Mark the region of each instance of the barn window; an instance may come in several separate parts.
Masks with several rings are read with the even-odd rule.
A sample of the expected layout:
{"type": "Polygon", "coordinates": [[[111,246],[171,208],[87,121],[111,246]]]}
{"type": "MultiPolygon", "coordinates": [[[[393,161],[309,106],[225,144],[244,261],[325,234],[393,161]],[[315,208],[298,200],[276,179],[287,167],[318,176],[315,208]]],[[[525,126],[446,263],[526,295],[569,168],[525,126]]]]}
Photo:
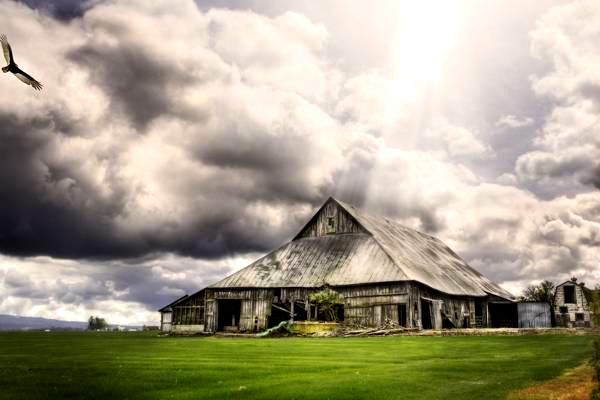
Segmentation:
{"type": "Polygon", "coordinates": [[[560,313],[563,314],[567,314],[568,312],[568,307],[564,306],[561,306],[560,309],[560,313]]]}
{"type": "Polygon", "coordinates": [[[575,286],[564,286],[563,291],[564,289],[564,303],[572,303],[570,304],[576,303],[575,298],[575,286]]]}
{"type": "Polygon", "coordinates": [[[327,232],[330,233],[335,233],[335,217],[327,217],[327,232]]]}
{"type": "Polygon", "coordinates": [[[584,314],[582,313],[576,313],[576,321],[584,321],[584,314]]]}
{"type": "Polygon", "coordinates": [[[277,288],[273,290],[273,302],[277,303],[281,302],[281,288],[277,288]]]}

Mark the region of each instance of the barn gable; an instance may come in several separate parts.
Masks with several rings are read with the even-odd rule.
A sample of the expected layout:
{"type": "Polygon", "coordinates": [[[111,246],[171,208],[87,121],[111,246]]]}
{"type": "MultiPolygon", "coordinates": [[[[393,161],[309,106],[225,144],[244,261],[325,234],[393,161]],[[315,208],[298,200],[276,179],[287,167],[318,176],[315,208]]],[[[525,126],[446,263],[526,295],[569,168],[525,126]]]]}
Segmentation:
{"type": "Polygon", "coordinates": [[[353,233],[369,233],[356,219],[337,201],[333,198],[329,198],[326,202],[300,231],[293,240],[308,237],[318,237],[332,234],[353,233]]]}

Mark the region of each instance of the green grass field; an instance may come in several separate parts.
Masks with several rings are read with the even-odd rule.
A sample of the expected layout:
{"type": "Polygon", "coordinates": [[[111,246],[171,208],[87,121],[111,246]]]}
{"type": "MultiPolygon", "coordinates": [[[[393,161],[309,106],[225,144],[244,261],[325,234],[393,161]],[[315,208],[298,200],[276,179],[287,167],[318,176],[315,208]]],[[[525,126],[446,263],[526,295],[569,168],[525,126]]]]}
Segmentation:
{"type": "Polygon", "coordinates": [[[575,367],[591,357],[593,337],[587,336],[462,337],[301,338],[262,339],[222,338],[160,338],[153,334],[121,333],[0,333],[0,399],[78,398],[127,399],[446,399],[503,399],[510,390],[527,386],[558,376],[564,369],[575,367]]]}

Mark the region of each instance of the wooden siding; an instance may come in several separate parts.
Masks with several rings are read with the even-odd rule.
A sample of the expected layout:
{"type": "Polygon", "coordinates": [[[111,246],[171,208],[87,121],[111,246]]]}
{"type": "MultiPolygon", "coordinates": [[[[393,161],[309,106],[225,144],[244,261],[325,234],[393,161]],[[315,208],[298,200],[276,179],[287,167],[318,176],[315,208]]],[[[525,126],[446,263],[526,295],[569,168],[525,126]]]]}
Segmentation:
{"type": "Polygon", "coordinates": [[[546,328],[551,327],[551,312],[550,305],[546,303],[520,303],[517,305],[518,313],[518,328],[546,328]]]}
{"type": "Polygon", "coordinates": [[[334,200],[329,200],[317,213],[294,239],[306,237],[317,237],[331,234],[352,233],[367,233],[367,231],[346,211],[334,200]]]}
{"type": "Polygon", "coordinates": [[[412,310],[409,293],[412,284],[408,282],[400,282],[400,283],[360,286],[354,286],[334,288],[344,299],[344,324],[351,326],[384,326],[386,322],[399,323],[398,308],[399,304],[405,304],[407,311],[407,325],[412,328],[412,310]]]}
{"type": "Polygon", "coordinates": [[[177,328],[177,326],[191,326],[204,325],[205,317],[205,290],[202,290],[178,302],[172,306],[171,324],[169,328],[173,330],[186,330],[182,328],[177,328]]]}
{"type": "Polygon", "coordinates": [[[161,323],[160,327],[161,331],[167,332],[171,331],[172,325],[171,320],[172,322],[172,312],[170,311],[163,311],[165,312],[161,312],[161,323]]]}
{"type": "MultiPolygon", "coordinates": [[[[344,310],[344,325],[378,327],[391,323],[399,325],[398,305],[406,305],[406,327],[422,328],[422,313],[421,300],[432,301],[432,328],[442,329],[444,316],[456,327],[463,327],[466,316],[470,327],[475,327],[475,300],[482,303],[482,313],[481,317],[483,326],[487,326],[487,303],[486,299],[446,295],[414,282],[394,282],[396,283],[352,286],[329,287],[339,293],[343,300],[344,310]]],[[[311,293],[321,290],[321,288],[256,288],[232,289],[208,288],[206,296],[206,330],[213,332],[217,330],[218,312],[218,300],[223,299],[237,299],[241,300],[240,323],[240,331],[254,331],[255,327],[260,331],[268,326],[275,294],[279,303],[307,302],[311,293]]]]}
{"type": "Polygon", "coordinates": [[[209,317],[206,322],[205,329],[210,332],[217,331],[218,311],[218,300],[234,300],[239,299],[241,303],[239,327],[241,332],[254,331],[256,325],[256,330],[264,330],[268,325],[268,319],[270,315],[273,295],[273,290],[269,289],[243,289],[239,290],[207,290],[207,314],[210,313],[209,317]]]}
{"type": "MultiPolygon", "coordinates": [[[[482,303],[482,323],[487,327],[487,303],[484,298],[476,298],[461,296],[449,296],[445,294],[421,285],[414,285],[413,299],[416,303],[418,298],[419,317],[422,315],[421,304],[421,299],[428,299],[435,300],[437,304],[434,304],[435,321],[432,319],[433,329],[442,329],[442,313],[457,328],[462,328],[465,321],[465,317],[468,316],[469,327],[474,327],[476,319],[475,316],[475,302],[478,301],[482,303]]],[[[422,327],[422,318],[418,322],[418,327],[422,327]]]]}

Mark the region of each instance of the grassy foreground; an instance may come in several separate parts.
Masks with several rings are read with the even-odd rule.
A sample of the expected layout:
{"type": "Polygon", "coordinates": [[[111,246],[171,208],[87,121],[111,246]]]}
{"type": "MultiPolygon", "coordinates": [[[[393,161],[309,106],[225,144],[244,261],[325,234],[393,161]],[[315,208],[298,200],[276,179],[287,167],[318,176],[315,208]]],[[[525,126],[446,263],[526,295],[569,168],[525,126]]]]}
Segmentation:
{"type": "Polygon", "coordinates": [[[591,357],[593,338],[589,336],[451,337],[313,338],[251,339],[211,338],[160,338],[153,334],[125,333],[0,333],[0,399],[84,398],[91,399],[322,399],[503,399],[512,390],[536,384],[559,375],[565,369],[575,367],[591,357]]]}

